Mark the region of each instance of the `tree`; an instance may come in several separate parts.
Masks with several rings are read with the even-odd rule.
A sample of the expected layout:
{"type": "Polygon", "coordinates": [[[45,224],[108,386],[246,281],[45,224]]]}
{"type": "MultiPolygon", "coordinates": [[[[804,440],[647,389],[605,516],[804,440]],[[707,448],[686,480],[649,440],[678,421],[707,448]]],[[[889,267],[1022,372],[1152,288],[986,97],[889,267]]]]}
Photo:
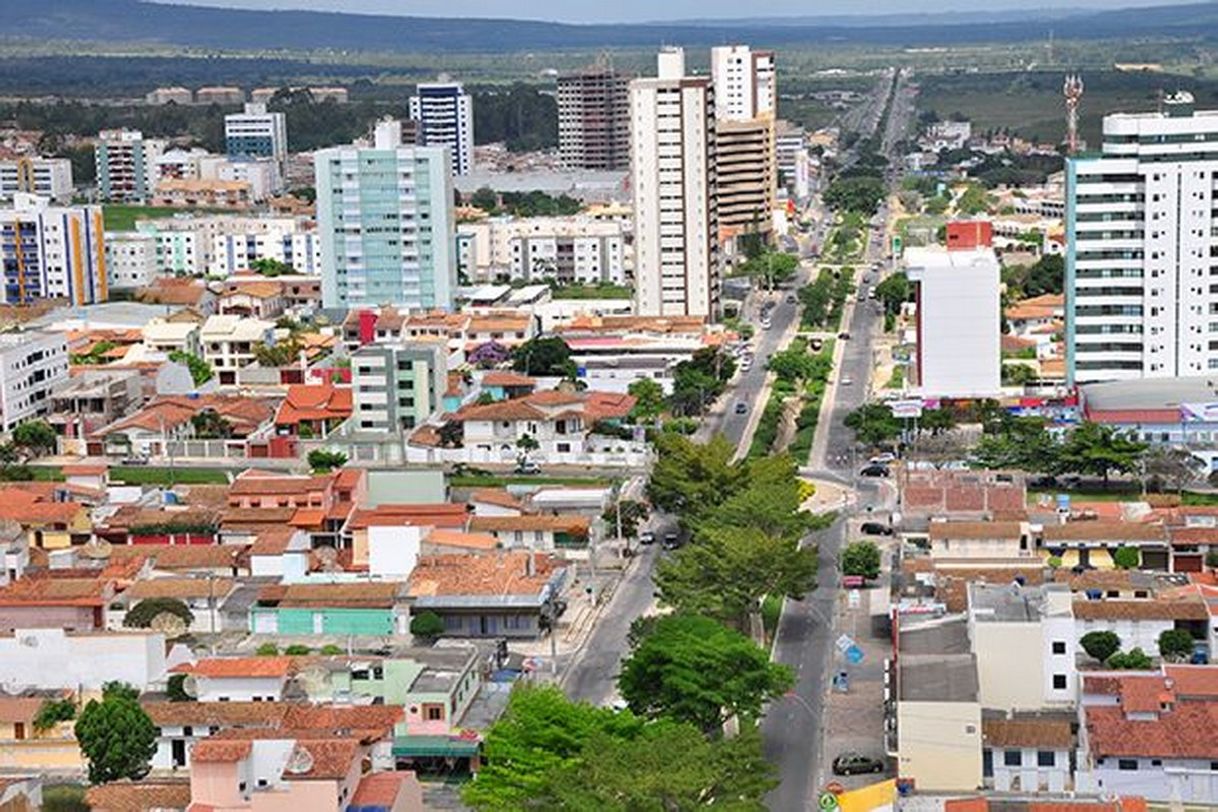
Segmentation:
{"type": "Polygon", "coordinates": [[[798,257],[784,252],[773,252],[767,251],[754,258],[749,259],[738,267],[739,273],[760,280],[762,284],[770,288],[783,282],[794,278],[799,265],[798,257]]]}
{"type": "Polygon", "coordinates": [[[681,435],[662,433],[655,438],[657,456],[647,487],[648,498],[654,506],[668,513],[684,514],[689,510],[703,509],[715,505],[729,493],[735,491],[741,471],[731,465],[736,448],[721,435],[716,435],[706,443],[697,443],[681,435]]]}
{"type": "Polygon", "coordinates": [[[148,598],[141,601],[131,608],[123,618],[123,626],[129,628],[150,628],[155,618],[163,614],[170,614],[178,617],[189,627],[194,621],[193,611],[183,601],[172,598],[148,598]]]}
{"type": "Polygon", "coordinates": [[[1191,633],[1183,629],[1166,629],[1160,633],[1158,640],[1159,651],[1161,656],[1168,659],[1185,660],[1189,659],[1194,651],[1194,641],[1191,633]]]}
{"type": "Polygon", "coordinates": [[[941,408],[925,410],[918,421],[918,428],[920,432],[927,431],[936,436],[954,429],[956,425],[955,416],[951,409],[941,408]]]}
{"type": "Polygon", "coordinates": [[[186,692],[185,687],[186,674],[173,674],[168,677],[167,682],[166,693],[170,702],[182,702],[195,701],[195,698],[191,696],[186,692]]]}
{"type": "Polygon", "coordinates": [[[27,458],[53,453],[57,446],[57,433],[45,420],[32,420],[20,424],[12,430],[12,439],[14,446],[24,452],[27,458]]]}
{"type": "Polygon", "coordinates": [[[692,726],[665,720],[648,722],[627,711],[618,712],[568,700],[558,687],[519,682],[512,692],[505,712],[485,734],[483,768],[462,789],[462,801],[479,812],[500,812],[511,809],[599,809],[619,811],[651,809],[690,810],[705,807],[726,807],[736,810],[760,810],[762,797],[774,786],[773,769],[762,756],[758,731],[747,727],[734,739],[709,740],[692,726]]]}
{"type": "Polygon", "coordinates": [[[314,473],[328,473],[334,470],[345,466],[348,460],[346,455],[342,452],[323,449],[313,449],[307,455],[307,462],[314,473]]]}
{"type": "Polygon", "coordinates": [[[233,426],[228,420],[213,409],[204,409],[190,417],[195,437],[199,439],[226,439],[233,436],[233,426]]]}
{"type": "Polygon", "coordinates": [[[1013,417],[1005,412],[994,415],[981,417],[986,432],[977,443],[972,453],[972,463],[979,467],[993,469],[1018,469],[1052,475],[1063,472],[1062,447],[1047,430],[1044,419],[1037,417],[1013,417]]]}
{"type": "Polygon", "coordinates": [[[878,446],[892,441],[900,437],[903,427],[901,420],[893,415],[891,407],[883,403],[871,402],[863,405],[846,416],[844,424],[853,430],[857,441],[868,446],[878,446]]]}
{"type": "Polygon", "coordinates": [[[441,425],[437,431],[438,436],[442,447],[449,448],[459,448],[463,446],[464,432],[464,428],[462,422],[454,420],[441,425]]]}
{"type": "Polygon", "coordinates": [[[881,562],[880,551],[874,543],[869,541],[858,541],[850,544],[841,551],[841,565],[843,574],[850,576],[860,576],[871,581],[879,576],[881,562]]]}
{"type": "Polygon", "coordinates": [[[1153,660],[1140,648],[1135,647],[1128,652],[1117,652],[1109,657],[1106,664],[1109,668],[1121,670],[1150,670],[1153,666],[1153,660]]]}
{"type": "Polygon", "coordinates": [[[1082,636],[1079,643],[1088,655],[1099,662],[1105,662],[1121,648],[1121,638],[1113,631],[1092,631],[1082,636]]]}
{"type": "Polygon", "coordinates": [[[307,656],[311,654],[311,649],[306,645],[297,643],[299,644],[291,644],[285,647],[283,654],[289,656],[307,656]]]}
{"type": "Polygon", "coordinates": [[[905,272],[898,272],[890,275],[877,284],[874,289],[877,300],[882,303],[887,313],[894,315],[898,315],[903,304],[909,300],[912,294],[912,287],[905,272]]]}
{"type": "Polygon", "coordinates": [[[1136,547],[1132,547],[1120,546],[1112,554],[1113,563],[1117,568],[1125,570],[1136,569],[1140,564],[1140,553],[1136,547]]]}
{"type": "Polygon", "coordinates": [[[254,345],[254,357],[261,367],[280,367],[289,366],[298,362],[302,345],[301,339],[293,334],[286,339],[273,344],[260,343],[254,345]]]}
{"type": "Polygon", "coordinates": [[[214,372],[210,364],[197,356],[180,350],[174,350],[167,354],[168,360],[187,366],[195,386],[199,386],[213,378],[214,372]]]}
{"type": "Polygon", "coordinates": [[[1147,444],[1136,439],[1131,435],[1108,425],[1085,421],[1075,427],[1066,438],[1063,444],[1061,458],[1065,471],[1102,477],[1106,488],[1111,473],[1131,473],[1138,468],[1140,459],[1147,449],[1147,444]]]}
{"type": "Polygon", "coordinates": [[[760,717],[765,703],[789,689],[795,681],[789,668],[771,662],[766,651],[738,632],[728,629],[712,619],[695,615],[675,614],[658,619],[623,663],[617,686],[633,712],[651,718],[665,717],[692,724],[705,733],[714,734],[728,718],[736,717],[752,723],[760,717]]]}
{"type": "Polygon", "coordinates": [[[839,177],[833,181],[823,195],[823,201],[834,210],[859,213],[869,217],[875,214],[886,191],[884,183],[881,178],[869,176],[859,177],[839,177]]]}
{"type": "Polygon", "coordinates": [[[47,699],[40,706],[32,722],[33,729],[37,732],[46,732],[62,722],[75,720],[77,709],[75,703],[69,699],[47,699]]]}
{"type": "Polygon", "coordinates": [[[639,378],[631,383],[627,390],[628,394],[636,399],[636,403],[630,413],[630,418],[637,423],[652,423],[664,410],[664,391],[662,386],[652,378],[639,378]]]}
{"type": "Polygon", "coordinates": [[[1160,481],[1170,489],[1179,493],[1199,481],[1205,471],[1205,463],[1185,448],[1155,446],[1148,449],[1144,458],[1143,472],[1146,479],[1160,481]]]}
{"type": "Polygon", "coordinates": [[[272,258],[259,258],[249,263],[249,269],[255,273],[261,275],[268,277],[276,277],[282,275],[294,273],[294,269],[291,265],[272,258]]]}
{"type": "Polygon", "coordinates": [[[512,368],[527,375],[552,376],[574,378],[576,373],[575,363],[570,359],[570,351],[568,346],[560,337],[537,337],[524,342],[511,350],[512,368]]]}
{"type": "Polygon", "coordinates": [[[608,506],[602,515],[602,522],[616,534],[618,518],[620,514],[622,538],[632,538],[637,535],[639,524],[647,518],[649,511],[647,504],[636,500],[622,499],[615,505],[608,506]]]}
{"type": "Polygon", "coordinates": [[[436,639],[445,633],[445,623],[435,612],[425,611],[411,617],[410,628],[411,634],[417,637],[427,639],[436,639]]]}
{"type": "Polygon", "coordinates": [[[90,700],[79,716],[74,729],[75,735],[88,766],[89,781],[94,785],[124,779],[139,780],[149,772],[151,760],[157,749],[157,729],[143,709],[139,705],[136,692],[131,687],[108,683],[103,689],[103,698],[90,700]]]}
{"type": "Polygon", "coordinates": [[[494,213],[498,208],[499,203],[497,194],[491,188],[483,186],[476,190],[470,197],[469,204],[482,210],[490,214],[494,213]]]}
{"type": "Polygon", "coordinates": [[[1017,363],[1013,364],[1003,364],[1001,368],[1001,383],[1006,386],[1023,386],[1038,380],[1040,376],[1035,368],[1027,364],[1017,363]]]}
{"type": "Polygon", "coordinates": [[[516,440],[516,447],[521,450],[523,456],[527,456],[527,454],[540,448],[540,443],[530,434],[525,433],[516,440]]]}

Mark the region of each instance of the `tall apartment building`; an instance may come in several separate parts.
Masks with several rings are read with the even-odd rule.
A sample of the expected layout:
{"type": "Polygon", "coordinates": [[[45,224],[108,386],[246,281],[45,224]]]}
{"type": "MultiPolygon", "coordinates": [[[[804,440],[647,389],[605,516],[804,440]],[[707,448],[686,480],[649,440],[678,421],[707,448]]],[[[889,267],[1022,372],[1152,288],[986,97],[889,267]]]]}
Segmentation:
{"type": "Polygon", "coordinates": [[[270,259],[290,265],[296,274],[320,275],[321,249],[318,233],[308,221],[290,217],[272,217],[212,215],[192,218],[164,218],[142,221],[136,226],[139,232],[153,237],[156,242],[156,266],[166,272],[223,278],[248,270],[252,261],[270,259]]]}
{"type": "Polygon", "coordinates": [[[49,413],[51,404],[51,392],[57,386],[67,381],[69,357],[65,333],[34,332],[0,334],[0,431],[8,432],[24,421],[49,413]]]}
{"type": "Polygon", "coordinates": [[[155,235],[136,232],[121,232],[108,234],[105,242],[107,275],[110,288],[138,289],[149,285],[158,275],[158,245],[155,235]]]}
{"type": "Polygon", "coordinates": [[[395,432],[423,424],[434,411],[440,409],[447,386],[447,349],[443,340],[393,344],[371,344],[356,350],[351,359],[353,402],[353,427],[360,431],[395,432]]]}
{"type": "Polygon", "coordinates": [[[57,203],[70,203],[74,191],[70,159],[64,158],[19,157],[14,159],[0,160],[0,200],[10,200],[18,193],[33,194],[48,198],[57,203]]]}
{"type": "Polygon", "coordinates": [[[668,47],[658,54],[658,77],[635,79],[630,86],[631,132],[631,183],[634,204],[636,312],[645,316],[694,315],[715,319],[719,312],[720,266],[714,90],[708,78],[686,76],[683,50],[668,47]]]}
{"type": "Polygon", "coordinates": [[[611,171],[628,169],[630,157],[629,78],[605,65],[596,65],[558,76],[557,93],[560,160],[564,168],[575,170],[611,171]]]}
{"type": "Polygon", "coordinates": [[[0,266],[3,270],[3,288],[0,302],[7,304],[26,303],[41,299],[62,298],[78,306],[106,301],[108,294],[104,232],[101,208],[94,206],[54,206],[47,199],[18,192],[11,208],[0,209],[0,266]]]}
{"type": "Polygon", "coordinates": [[[323,303],[328,307],[396,305],[412,308],[451,308],[456,285],[455,228],[450,155],[445,148],[402,145],[400,122],[389,120],[377,124],[373,148],[341,147],[319,151],[315,157],[318,232],[321,238],[323,303]]]}
{"type": "Polygon", "coordinates": [[[451,154],[452,174],[467,175],[473,166],[474,129],[472,99],[458,82],[441,81],[432,83],[419,83],[415,97],[410,98],[410,117],[417,125],[417,144],[424,146],[438,146],[447,147],[451,154]]]}
{"type": "Polygon", "coordinates": [[[1067,163],[1066,222],[1067,241],[1066,302],[1068,378],[1076,382],[1206,375],[1218,368],[1218,285],[1213,284],[1218,265],[1215,255],[1215,181],[1218,177],[1218,111],[1195,111],[1192,95],[1179,93],[1165,99],[1161,112],[1105,116],[1100,156],[1071,158],[1067,163]]]}
{"type": "Polygon", "coordinates": [[[154,184],[153,168],[156,160],[165,150],[165,142],[158,139],[145,139],[141,131],[122,129],[99,132],[95,146],[95,159],[98,187],[102,199],[114,202],[144,202],[152,196],[154,184]]]}
{"type": "Polygon", "coordinates": [[[268,111],[265,103],[245,103],[243,112],[225,115],[225,130],[226,152],[230,158],[268,158],[274,161],[280,181],[285,176],[288,153],[285,113],[268,111]]]}
{"type": "Polygon", "coordinates": [[[776,204],[778,175],[776,145],[776,61],[773,52],[757,51],[739,45],[712,48],[711,71],[714,83],[717,147],[720,239],[730,246],[736,236],[749,231],[768,232],[771,228],[772,212],[776,204]]]}

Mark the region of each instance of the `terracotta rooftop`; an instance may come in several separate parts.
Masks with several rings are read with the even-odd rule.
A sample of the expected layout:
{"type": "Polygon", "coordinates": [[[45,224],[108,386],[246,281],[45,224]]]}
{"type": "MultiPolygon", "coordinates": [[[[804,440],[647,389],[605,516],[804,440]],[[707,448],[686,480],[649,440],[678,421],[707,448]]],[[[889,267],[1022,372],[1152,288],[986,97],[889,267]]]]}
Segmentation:
{"type": "Polygon", "coordinates": [[[148,701],[140,704],[157,727],[177,727],[188,726],[225,728],[250,726],[265,727],[279,727],[289,707],[286,703],[245,701],[225,702],[192,702],[148,701]]]}
{"type": "Polygon", "coordinates": [[[289,656],[254,656],[250,657],[210,657],[201,659],[193,664],[183,664],[170,670],[177,673],[189,673],[210,678],[263,678],[286,677],[293,671],[293,659],[289,656]]]}
{"type": "Polygon", "coordinates": [[[529,376],[515,372],[503,370],[490,370],[483,374],[481,380],[482,386],[503,387],[515,387],[536,386],[536,380],[529,376]]]}
{"type": "Polygon", "coordinates": [[[302,495],[326,490],[333,483],[333,475],[306,475],[268,474],[252,468],[237,475],[230,488],[230,498],[245,496],[302,495]]]}
{"type": "Polygon", "coordinates": [[[150,432],[157,432],[178,427],[188,422],[194,416],[202,411],[211,410],[230,423],[236,436],[246,436],[270,420],[275,410],[274,402],[264,397],[229,396],[209,394],[196,397],[176,396],[162,396],[151,402],[134,415],[122,419],[106,427],[99,432],[103,436],[132,429],[140,429],[150,432]]]}
{"type": "Polygon", "coordinates": [[[499,540],[493,535],[482,533],[469,533],[460,531],[440,529],[434,529],[425,537],[425,542],[434,545],[475,550],[493,550],[499,546],[499,540]]]}
{"type": "Polygon", "coordinates": [[[239,283],[230,283],[229,288],[223,293],[221,297],[242,296],[248,296],[261,299],[268,299],[283,295],[283,285],[277,281],[268,280],[247,281],[243,280],[239,283]]]}
{"type": "Polygon", "coordinates": [[[1218,727],[1218,701],[1177,703],[1168,710],[1161,710],[1148,719],[1128,719],[1124,708],[1108,706],[1088,706],[1083,709],[1091,752],[1096,758],[1113,757],[1137,757],[1218,760],[1218,738],[1212,734],[1218,727]]]}
{"type": "Polygon", "coordinates": [[[470,530],[484,532],[525,531],[561,532],[582,535],[586,535],[590,529],[591,521],[588,517],[570,514],[560,515],[525,514],[516,516],[472,516],[469,523],[470,530]]]}
{"type": "Polygon", "coordinates": [[[179,571],[230,569],[238,565],[240,558],[247,549],[246,545],[233,544],[215,545],[148,545],[112,546],[110,553],[110,560],[138,557],[151,559],[154,570],[179,571]]]}
{"type": "Polygon", "coordinates": [[[1189,620],[1208,621],[1209,613],[1205,603],[1198,596],[1193,600],[1130,599],[1074,600],[1073,605],[1073,613],[1076,620],[1189,620]]]}
{"type": "Polygon", "coordinates": [[[286,707],[283,718],[283,729],[288,730],[351,729],[389,731],[405,718],[405,708],[400,705],[348,705],[344,706],[328,705],[292,704],[286,707]]]}
{"type": "Polygon", "coordinates": [[[370,773],[362,777],[349,803],[352,808],[389,809],[394,807],[404,786],[411,778],[411,774],[406,772],[386,771],[370,773]]]}
{"type": "Polygon", "coordinates": [[[0,588],[0,606],[103,606],[111,590],[111,581],[99,578],[25,577],[12,582],[7,586],[0,588]]]}
{"type": "Polygon", "coordinates": [[[997,539],[1018,540],[1022,534],[1022,525],[1017,522],[931,522],[928,529],[928,535],[931,540],[980,540],[997,539]]]}
{"type": "Polygon", "coordinates": [[[344,778],[350,773],[353,762],[361,758],[360,741],[353,739],[342,739],[336,738],[325,740],[298,740],[296,745],[307,751],[312,757],[312,768],[306,772],[296,773],[285,772],[283,776],[284,780],[339,780],[344,778]]]}
{"type": "Polygon", "coordinates": [[[547,584],[558,563],[549,556],[520,551],[514,551],[482,556],[452,554],[421,556],[408,581],[408,594],[412,596],[509,595],[536,595],[547,584]],[[526,563],[528,555],[534,555],[534,575],[528,575],[526,563]]]}
{"type": "Polygon", "coordinates": [[[137,782],[119,781],[93,786],[86,791],[85,801],[94,812],[165,812],[169,810],[183,810],[191,805],[191,793],[189,780],[157,780],[143,779],[137,782]]]}
{"type": "Polygon", "coordinates": [[[1062,716],[1051,717],[1046,715],[997,719],[983,718],[982,728],[984,744],[991,747],[1050,749],[1070,750],[1074,747],[1075,737],[1071,730],[1073,718],[1062,716]]]}
{"type": "Polygon", "coordinates": [[[331,384],[301,384],[289,386],[285,399],[280,406],[274,422],[281,425],[294,425],[304,421],[331,420],[341,420],[350,417],[353,410],[352,389],[348,387],[338,387],[331,384]]]}
{"type": "Polygon", "coordinates": [[[463,529],[469,517],[469,509],[467,505],[458,503],[439,503],[435,504],[382,504],[375,508],[358,508],[353,511],[347,522],[346,529],[350,531],[366,529],[370,526],[403,526],[407,525],[420,526],[427,525],[452,529],[463,529]]]}
{"type": "Polygon", "coordinates": [[[169,277],[158,277],[147,286],[139,291],[138,298],[144,303],[185,306],[196,306],[209,292],[204,284],[193,279],[169,277]]]}
{"type": "Polygon", "coordinates": [[[1204,665],[1166,665],[1162,668],[1165,674],[1172,682],[1173,692],[1182,699],[1195,698],[1218,699],[1218,668],[1204,665]]]}
{"type": "Polygon", "coordinates": [[[504,488],[479,488],[472,491],[468,501],[472,503],[481,503],[516,510],[524,510],[524,504],[504,488]]]}
{"type": "Polygon", "coordinates": [[[212,735],[195,743],[192,755],[192,760],[199,763],[231,763],[240,761],[248,757],[252,750],[252,743],[247,740],[240,740],[222,739],[212,735]]]}
{"type": "Polygon", "coordinates": [[[221,529],[229,531],[259,532],[268,526],[285,526],[289,524],[296,513],[298,508],[286,507],[271,507],[269,508],[229,508],[224,511],[221,518],[221,529]]]}
{"type": "Polygon", "coordinates": [[[260,530],[257,535],[249,551],[251,555],[268,556],[280,555],[286,552],[296,532],[294,528],[287,526],[273,525],[260,530]]]}
{"type": "Polygon", "coordinates": [[[124,595],[133,600],[141,600],[151,598],[173,598],[181,600],[198,599],[213,597],[218,601],[228,595],[236,585],[235,580],[224,578],[202,578],[168,577],[146,579],[137,581],[124,591],[124,595]]]}
{"type": "Polygon", "coordinates": [[[1046,544],[1058,541],[1097,541],[1166,542],[1166,533],[1163,525],[1128,522],[1102,521],[1075,521],[1062,524],[1054,524],[1046,525],[1043,530],[1043,538],[1046,544]]]}
{"type": "Polygon", "coordinates": [[[282,607],[313,608],[339,607],[346,608],[391,608],[396,604],[401,587],[399,582],[366,581],[354,583],[333,583],[274,585],[267,586],[259,592],[258,600],[262,605],[274,604],[282,607]]]}

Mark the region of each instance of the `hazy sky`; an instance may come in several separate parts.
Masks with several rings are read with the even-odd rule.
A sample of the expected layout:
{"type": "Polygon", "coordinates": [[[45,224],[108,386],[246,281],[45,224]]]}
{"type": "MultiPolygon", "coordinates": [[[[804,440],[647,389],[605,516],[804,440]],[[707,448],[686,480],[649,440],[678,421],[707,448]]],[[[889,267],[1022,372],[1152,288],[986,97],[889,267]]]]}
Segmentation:
{"type": "Polygon", "coordinates": [[[264,9],[301,9],[401,15],[495,17],[556,20],[570,22],[618,22],[752,16],[812,16],[824,14],[845,14],[1038,9],[1051,8],[1090,9],[1177,4],[1183,0],[995,0],[982,4],[974,0],[805,0],[637,0],[160,0],[168,2],[264,9]]]}

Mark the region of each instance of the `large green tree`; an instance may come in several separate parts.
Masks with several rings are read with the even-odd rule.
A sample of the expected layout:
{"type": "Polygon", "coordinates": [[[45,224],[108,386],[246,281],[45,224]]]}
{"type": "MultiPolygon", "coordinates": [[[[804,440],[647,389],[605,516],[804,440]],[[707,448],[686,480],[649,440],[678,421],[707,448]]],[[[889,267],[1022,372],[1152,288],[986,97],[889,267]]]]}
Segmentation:
{"type": "Polygon", "coordinates": [[[1131,435],[1112,426],[1084,421],[1070,431],[1062,446],[1061,459],[1064,470],[1075,473],[1101,477],[1106,487],[1112,473],[1128,474],[1137,470],[1148,446],[1131,435]]]}
{"type": "Polygon", "coordinates": [[[680,613],[660,618],[650,627],[623,664],[618,683],[621,693],[634,713],[653,718],[664,717],[693,724],[705,733],[714,735],[728,718],[737,717],[746,722],[754,722],[760,717],[765,703],[789,689],[794,681],[792,672],[785,666],[771,662],[767,652],[743,635],[710,618],[680,613]]]}
{"type": "Polygon", "coordinates": [[[842,573],[849,576],[861,576],[872,581],[879,576],[881,561],[880,551],[874,543],[869,541],[856,541],[846,546],[841,553],[841,563],[842,573]]]}
{"type": "Polygon", "coordinates": [[[124,779],[138,780],[148,774],[151,760],[156,751],[157,729],[139,704],[136,692],[129,686],[117,684],[106,684],[101,700],[90,700],[78,717],[74,729],[75,735],[88,766],[89,781],[98,784],[124,779]]]}
{"type": "Polygon", "coordinates": [[[655,420],[663,411],[665,404],[663,386],[651,378],[639,378],[631,383],[627,390],[628,394],[636,399],[636,403],[632,409],[630,415],[631,419],[638,423],[649,423],[655,420]]]}
{"type": "Polygon", "coordinates": [[[992,469],[1018,469],[1052,475],[1060,474],[1063,470],[1062,447],[1049,432],[1042,417],[1015,417],[1002,413],[986,420],[986,433],[982,436],[973,450],[972,461],[976,466],[992,469]]]}
{"type": "Polygon", "coordinates": [[[511,354],[512,364],[514,369],[527,375],[575,377],[576,368],[570,357],[570,350],[567,344],[558,336],[534,338],[524,342],[513,349],[511,354]]]}
{"type": "Polygon", "coordinates": [[[706,443],[697,443],[679,434],[663,433],[656,436],[655,445],[657,455],[647,487],[648,495],[652,504],[668,513],[681,514],[713,506],[736,488],[742,471],[731,464],[736,448],[721,435],[717,435],[706,443]]]}
{"type": "Polygon", "coordinates": [[[870,176],[858,176],[856,177],[841,177],[833,181],[823,195],[824,202],[834,210],[853,212],[870,216],[875,214],[885,193],[885,187],[881,178],[870,176]]]}
{"type": "Polygon", "coordinates": [[[883,403],[874,402],[864,404],[847,415],[844,422],[847,427],[852,429],[857,441],[868,446],[879,446],[893,441],[900,437],[903,427],[902,420],[893,415],[891,407],[883,403]]]}
{"type": "Polygon", "coordinates": [[[898,272],[890,275],[876,285],[874,290],[876,297],[883,305],[887,313],[894,315],[899,313],[902,305],[909,300],[912,294],[912,287],[905,272],[898,272]]]}
{"type": "Polygon", "coordinates": [[[57,433],[45,420],[32,420],[21,423],[12,430],[12,443],[28,457],[34,457],[55,452],[57,444],[57,433]]]}

